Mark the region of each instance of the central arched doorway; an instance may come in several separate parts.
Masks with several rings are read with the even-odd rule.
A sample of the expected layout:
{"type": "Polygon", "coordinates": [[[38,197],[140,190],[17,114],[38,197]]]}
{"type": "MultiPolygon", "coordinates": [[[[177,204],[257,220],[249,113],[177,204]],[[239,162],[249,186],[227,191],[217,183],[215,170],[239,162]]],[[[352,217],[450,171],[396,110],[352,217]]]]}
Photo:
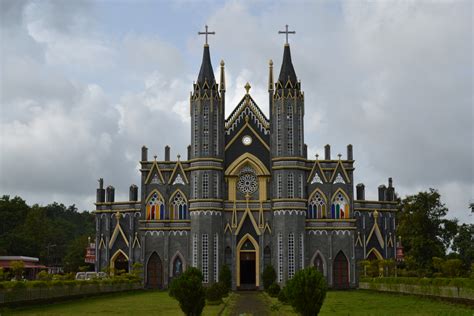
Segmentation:
{"type": "Polygon", "coordinates": [[[253,289],[259,287],[259,275],[260,273],[259,268],[260,264],[259,259],[259,247],[257,242],[250,234],[246,234],[240,241],[237,246],[237,286],[241,289],[253,289]]]}
{"type": "Polygon", "coordinates": [[[150,257],[147,264],[147,287],[150,288],[162,288],[163,286],[163,273],[162,262],[160,258],[156,252],[154,252],[150,257]]]}
{"type": "Polygon", "coordinates": [[[333,277],[334,288],[342,289],[343,288],[348,288],[349,286],[349,270],[348,262],[347,258],[342,251],[339,251],[334,260],[333,277]]]}

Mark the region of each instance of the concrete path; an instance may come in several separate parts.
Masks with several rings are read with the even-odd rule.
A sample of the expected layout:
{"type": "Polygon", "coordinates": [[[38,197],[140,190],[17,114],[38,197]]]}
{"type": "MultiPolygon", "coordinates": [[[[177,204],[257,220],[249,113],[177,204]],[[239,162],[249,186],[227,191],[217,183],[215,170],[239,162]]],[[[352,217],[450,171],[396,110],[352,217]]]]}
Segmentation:
{"type": "Polygon", "coordinates": [[[230,313],[231,316],[247,315],[264,316],[269,315],[268,307],[266,303],[262,299],[261,295],[256,291],[240,291],[236,293],[239,295],[234,306],[232,311],[230,313]]]}

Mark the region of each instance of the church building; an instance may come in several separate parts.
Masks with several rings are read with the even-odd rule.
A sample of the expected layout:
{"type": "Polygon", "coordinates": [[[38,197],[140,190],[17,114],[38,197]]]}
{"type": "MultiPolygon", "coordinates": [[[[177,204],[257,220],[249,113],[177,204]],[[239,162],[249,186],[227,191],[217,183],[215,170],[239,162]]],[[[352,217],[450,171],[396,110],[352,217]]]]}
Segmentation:
{"type": "MultiPolygon", "coordinates": [[[[206,25],[206,38],[200,70],[190,96],[191,137],[186,156],[171,159],[169,146],[165,147],[163,159],[149,157],[147,147],[141,147],[141,186],[130,185],[129,201],[115,201],[115,188],[111,185],[104,187],[103,179],[99,180],[96,205],[96,271],[131,270],[134,263],[142,263],[144,284],[150,288],[166,288],[174,278],[191,266],[201,269],[205,285],[219,281],[219,271],[224,264],[232,271],[232,285],[234,289],[262,288],[262,271],[268,265],[272,265],[277,273],[277,282],[282,286],[299,270],[312,265],[322,272],[331,288],[352,288],[357,286],[359,261],[367,259],[396,259],[396,229],[395,214],[397,210],[396,194],[390,177],[387,185],[378,186],[378,200],[366,200],[364,184],[355,185],[353,147],[349,144],[345,155],[332,156],[330,145],[325,145],[324,156],[308,157],[304,134],[305,99],[301,83],[293,66],[288,38],[283,48],[283,58],[278,76],[274,80],[273,61],[269,61],[268,86],[268,118],[251,96],[248,82],[242,100],[236,105],[226,103],[225,65],[221,60],[219,82],[215,79],[207,37],[209,33],[206,25]],[[226,105],[234,108],[229,116],[225,117],[226,105]]],[[[286,27],[286,38],[291,33],[286,27]]]]}

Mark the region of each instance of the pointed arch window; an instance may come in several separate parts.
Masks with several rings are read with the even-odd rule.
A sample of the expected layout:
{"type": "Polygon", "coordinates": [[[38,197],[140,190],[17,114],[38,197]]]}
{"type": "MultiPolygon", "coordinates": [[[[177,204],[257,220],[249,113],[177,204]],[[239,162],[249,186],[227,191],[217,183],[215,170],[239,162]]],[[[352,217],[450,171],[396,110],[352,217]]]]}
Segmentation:
{"type": "Polygon", "coordinates": [[[307,217],[310,219],[320,219],[325,218],[327,217],[326,210],[326,202],[325,198],[320,192],[316,192],[311,198],[308,204],[308,210],[307,217]]]}
{"type": "Polygon", "coordinates": [[[159,193],[158,192],[154,192],[150,197],[147,202],[146,205],[146,216],[147,220],[164,220],[166,216],[165,215],[165,205],[163,199],[159,193]]]}
{"type": "Polygon", "coordinates": [[[340,191],[338,191],[332,200],[331,211],[331,215],[333,219],[342,219],[349,218],[349,202],[345,195],[340,191]]]}
{"type": "Polygon", "coordinates": [[[171,213],[172,219],[179,220],[183,220],[187,219],[187,202],[185,196],[179,191],[173,195],[171,202],[171,213]]]}

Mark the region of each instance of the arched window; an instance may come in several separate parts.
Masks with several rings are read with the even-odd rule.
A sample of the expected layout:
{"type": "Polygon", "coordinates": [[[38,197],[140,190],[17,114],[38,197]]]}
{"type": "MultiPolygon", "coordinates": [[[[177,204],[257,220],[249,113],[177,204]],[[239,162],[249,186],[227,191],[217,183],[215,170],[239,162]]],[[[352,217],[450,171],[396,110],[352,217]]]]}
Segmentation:
{"type": "Polygon", "coordinates": [[[282,151],[282,147],[281,122],[281,107],[279,106],[278,105],[276,110],[277,114],[277,155],[281,155],[282,151]]]}
{"type": "Polygon", "coordinates": [[[162,220],[166,218],[165,213],[165,205],[163,200],[161,196],[158,192],[155,191],[150,197],[147,202],[146,205],[146,216],[147,220],[162,220]]]}
{"type": "Polygon", "coordinates": [[[308,204],[308,210],[307,217],[310,219],[320,219],[325,218],[327,217],[326,210],[326,201],[324,197],[320,192],[315,192],[317,193],[313,194],[308,204]]]}
{"type": "Polygon", "coordinates": [[[340,219],[349,218],[349,202],[344,194],[340,191],[332,198],[331,214],[333,219],[340,219]]]}
{"type": "Polygon", "coordinates": [[[323,260],[320,254],[318,253],[315,258],[313,263],[315,268],[322,274],[324,275],[324,267],[323,260]]]}
{"type": "Polygon", "coordinates": [[[173,196],[171,202],[171,213],[172,219],[178,220],[182,220],[187,219],[187,204],[185,196],[179,191],[177,191],[173,196]]]}
{"type": "Polygon", "coordinates": [[[180,257],[178,256],[177,255],[173,263],[173,276],[176,277],[182,274],[183,270],[183,263],[180,257]]]}

